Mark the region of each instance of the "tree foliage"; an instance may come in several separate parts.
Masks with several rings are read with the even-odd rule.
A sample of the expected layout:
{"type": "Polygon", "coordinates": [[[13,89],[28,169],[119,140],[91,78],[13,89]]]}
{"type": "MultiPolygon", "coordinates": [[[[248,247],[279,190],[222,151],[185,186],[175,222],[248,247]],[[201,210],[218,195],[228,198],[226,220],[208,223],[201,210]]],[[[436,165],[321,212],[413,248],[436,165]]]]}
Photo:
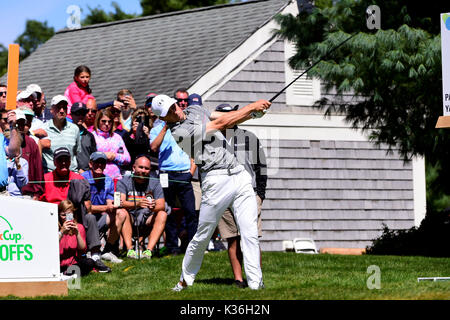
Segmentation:
{"type": "Polygon", "coordinates": [[[114,12],[106,12],[100,5],[95,8],[88,7],[89,12],[86,16],[81,23],[83,26],[101,23],[130,19],[138,17],[138,14],[132,14],[124,12],[120,7],[119,4],[113,1],[111,4],[114,8],[114,12]]]}
{"type": "MultiPolygon", "coordinates": [[[[169,12],[196,8],[221,4],[229,3],[231,0],[141,0],[140,3],[143,10],[142,16],[144,16],[169,12]]],[[[236,0],[231,2],[237,2],[236,0]]]]}
{"type": "Polygon", "coordinates": [[[27,20],[25,30],[22,34],[18,36],[14,43],[20,44],[21,55],[21,59],[25,58],[37,49],[40,45],[44,43],[54,35],[54,28],[47,25],[47,21],[43,22],[38,21],[34,20],[27,20]]]}
{"type": "Polygon", "coordinates": [[[297,52],[290,60],[290,65],[296,69],[305,69],[351,35],[356,35],[341,47],[328,56],[309,72],[310,76],[320,77],[326,85],[326,90],[335,90],[338,96],[332,100],[322,99],[314,105],[328,115],[337,113],[345,115],[347,121],[355,128],[361,128],[369,133],[372,140],[378,143],[385,143],[398,149],[405,160],[417,155],[425,156],[427,163],[439,170],[435,183],[449,195],[450,184],[446,183],[450,177],[450,169],[437,165],[450,157],[450,139],[449,130],[435,129],[436,121],[442,113],[442,87],[440,39],[440,23],[435,21],[435,14],[439,19],[439,10],[446,10],[442,4],[429,18],[430,10],[420,10],[415,1],[408,2],[363,0],[342,0],[329,7],[315,8],[310,13],[302,12],[297,16],[287,15],[277,17],[280,27],[276,34],[295,43],[297,52]],[[381,30],[374,32],[366,27],[366,7],[376,3],[381,9],[381,30]],[[349,94],[353,99],[345,99],[349,94]]]}

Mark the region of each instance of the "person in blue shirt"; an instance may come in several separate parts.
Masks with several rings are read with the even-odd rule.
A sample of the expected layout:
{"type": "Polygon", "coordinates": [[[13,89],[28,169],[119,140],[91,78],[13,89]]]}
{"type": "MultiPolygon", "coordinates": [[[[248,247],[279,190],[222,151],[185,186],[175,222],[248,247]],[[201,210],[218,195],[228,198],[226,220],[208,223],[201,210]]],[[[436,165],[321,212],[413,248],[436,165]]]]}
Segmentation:
{"type": "Polygon", "coordinates": [[[188,244],[195,234],[197,230],[198,222],[198,215],[195,209],[195,198],[191,182],[193,174],[195,170],[195,164],[185,152],[178,146],[166,124],[163,120],[156,119],[150,132],[150,147],[153,152],[159,152],[159,169],[160,175],[167,175],[168,185],[162,185],[166,201],[171,208],[178,207],[176,199],[178,197],[185,223],[187,234],[186,239],[179,234],[177,226],[177,218],[179,219],[174,211],[168,216],[165,229],[166,237],[166,245],[168,253],[175,255],[185,252],[188,244]],[[181,248],[178,244],[178,236],[182,242],[181,248]]]}
{"type": "Polygon", "coordinates": [[[118,263],[123,262],[113,252],[114,245],[117,241],[123,229],[132,231],[131,223],[128,215],[121,211],[117,211],[113,204],[114,196],[114,183],[112,178],[103,173],[106,166],[107,158],[104,152],[95,152],[91,154],[89,164],[90,170],[83,172],[82,175],[90,184],[91,196],[91,208],[92,212],[96,217],[99,231],[105,234],[109,227],[109,234],[107,237],[106,243],[101,256],[102,260],[110,261],[114,263],[118,263]]]}

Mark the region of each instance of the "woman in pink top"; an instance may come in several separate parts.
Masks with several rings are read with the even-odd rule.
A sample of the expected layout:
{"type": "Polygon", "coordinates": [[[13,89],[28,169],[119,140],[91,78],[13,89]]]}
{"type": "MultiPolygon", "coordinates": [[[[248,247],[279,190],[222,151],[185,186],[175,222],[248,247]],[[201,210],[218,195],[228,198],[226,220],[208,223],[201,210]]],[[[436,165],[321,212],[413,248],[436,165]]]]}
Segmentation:
{"type": "Polygon", "coordinates": [[[87,66],[81,65],[76,68],[74,72],[74,78],[73,76],[74,81],[67,87],[64,94],[68,99],[69,102],[68,107],[68,114],[70,114],[70,110],[73,103],[77,102],[81,102],[87,104],[88,99],[93,97],[91,94],[92,91],[89,86],[89,82],[91,77],[91,71],[87,66]]]}
{"type": "Polygon", "coordinates": [[[122,179],[121,170],[121,166],[126,166],[131,162],[130,155],[121,136],[113,132],[113,116],[109,109],[100,109],[97,113],[95,124],[95,130],[92,132],[96,141],[97,147],[97,151],[106,153],[108,161],[104,173],[114,179],[122,179]]]}
{"type": "Polygon", "coordinates": [[[82,224],[77,223],[76,217],[73,216],[75,209],[73,203],[68,200],[63,200],[58,204],[59,222],[59,237],[60,259],[60,270],[65,274],[72,274],[75,270],[75,268],[70,268],[73,270],[68,270],[69,267],[76,266],[80,269],[80,275],[83,276],[89,273],[94,267],[94,261],[83,256],[86,251],[86,233],[82,224]]]}

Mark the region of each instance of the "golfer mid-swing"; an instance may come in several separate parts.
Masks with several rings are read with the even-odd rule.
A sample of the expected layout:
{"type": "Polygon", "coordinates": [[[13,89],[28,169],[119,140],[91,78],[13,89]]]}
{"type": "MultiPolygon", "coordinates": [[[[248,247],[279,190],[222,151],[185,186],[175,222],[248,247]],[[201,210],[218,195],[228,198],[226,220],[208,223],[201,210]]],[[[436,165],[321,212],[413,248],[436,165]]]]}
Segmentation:
{"type": "Polygon", "coordinates": [[[210,239],[222,215],[226,208],[231,208],[233,212],[240,232],[245,271],[249,288],[257,290],[263,288],[262,273],[260,265],[260,254],[257,225],[257,202],[250,175],[227,148],[226,141],[221,131],[252,118],[254,114],[262,115],[272,104],[264,99],[250,104],[236,111],[227,113],[214,120],[210,119],[211,115],[205,107],[194,105],[190,106],[183,111],[177,104],[176,100],[164,95],[157,95],[152,102],[152,112],[167,123],[173,136],[182,149],[193,159],[198,166],[201,174],[202,187],[202,194],[198,230],[188,245],[182,265],[182,271],[179,283],[172,290],[179,291],[193,284],[196,275],[200,269],[204,254],[210,239]]]}

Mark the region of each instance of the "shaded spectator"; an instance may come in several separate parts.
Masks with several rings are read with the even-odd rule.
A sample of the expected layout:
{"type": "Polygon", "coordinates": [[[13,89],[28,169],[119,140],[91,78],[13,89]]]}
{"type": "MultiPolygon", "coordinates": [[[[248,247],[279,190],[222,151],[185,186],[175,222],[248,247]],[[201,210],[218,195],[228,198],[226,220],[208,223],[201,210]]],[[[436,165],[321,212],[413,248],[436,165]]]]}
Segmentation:
{"type": "Polygon", "coordinates": [[[114,179],[121,179],[122,177],[121,166],[127,166],[130,162],[130,155],[121,136],[113,132],[113,116],[108,109],[103,109],[99,111],[98,110],[95,125],[95,129],[93,132],[97,146],[97,151],[104,152],[107,157],[107,164],[104,173],[114,179]]]}
{"type": "MultiPolygon", "coordinates": [[[[131,117],[132,119],[132,127],[130,131],[125,133],[123,137],[126,146],[128,151],[129,151],[131,160],[130,164],[133,164],[135,160],[137,155],[144,154],[150,155],[151,151],[150,149],[149,136],[151,127],[150,122],[150,116],[147,110],[142,108],[137,108],[133,113],[131,117]]],[[[131,170],[132,166],[130,165],[123,169],[131,170]]]]}
{"type": "Polygon", "coordinates": [[[88,110],[85,104],[80,102],[77,102],[72,105],[72,117],[73,123],[77,125],[79,129],[80,133],[80,138],[81,152],[77,153],[76,156],[78,167],[78,171],[80,174],[85,171],[89,170],[89,160],[91,154],[97,151],[96,142],[94,137],[92,133],[88,131],[84,122],[87,114],[88,110]]]}
{"type": "Polygon", "coordinates": [[[67,114],[71,115],[71,106],[76,102],[81,102],[86,104],[88,100],[91,96],[92,91],[89,85],[91,78],[91,71],[88,67],[84,65],[79,65],[74,71],[73,81],[65,90],[64,94],[67,98],[68,104],[68,110],[67,114]]]}
{"type": "Polygon", "coordinates": [[[132,123],[131,122],[131,116],[132,112],[137,108],[136,103],[134,99],[131,91],[127,89],[121,89],[117,94],[117,101],[118,101],[122,104],[121,109],[120,118],[120,122],[122,126],[123,129],[127,131],[127,132],[131,130],[132,123]]]}
{"type": "MultiPolygon", "coordinates": [[[[64,147],[60,147],[54,151],[54,160],[55,170],[44,175],[45,184],[44,193],[38,200],[58,204],[63,200],[70,199],[75,205],[75,209],[79,211],[76,205],[79,201],[74,201],[72,197],[69,197],[69,191],[76,193],[77,190],[70,190],[72,185],[81,186],[78,184],[74,184],[74,180],[84,180],[84,177],[70,170],[71,155],[68,148],[64,147]]],[[[91,250],[91,257],[95,262],[96,268],[100,272],[110,272],[110,268],[106,266],[101,262],[100,253],[100,246],[101,246],[98,228],[96,218],[90,212],[91,206],[89,185],[86,191],[87,195],[78,195],[78,199],[82,199],[84,205],[88,212],[81,212],[78,217],[82,222],[87,232],[86,238],[89,252],[91,250]]]]}
{"type": "Polygon", "coordinates": [[[177,102],[179,107],[183,110],[187,108],[188,106],[189,94],[186,88],[180,88],[176,90],[174,94],[174,98],[175,98],[177,102]]]}
{"type": "MultiPolygon", "coordinates": [[[[149,93],[146,97],[144,104],[145,107],[150,114],[151,114],[151,106],[153,98],[157,96],[157,94],[155,93],[149,93]]],[[[152,123],[151,126],[152,128],[152,123]]]]}
{"type": "Polygon", "coordinates": [[[96,217],[99,231],[104,234],[109,228],[109,233],[107,237],[106,244],[103,250],[101,259],[117,263],[123,262],[113,252],[114,246],[124,228],[126,233],[131,233],[131,225],[129,217],[127,213],[123,211],[117,211],[113,204],[114,196],[114,183],[112,179],[103,173],[106,166],[107,159],[105,154],[101,152],[96,152],[91,155],[89,165],[90,169],[81,175],[89,181],[91,194],[91,212],[96,217]]]}
{"type": "MultiPolygon", "coordinates": [[[[141,255],[145,258],[150,258],[155,256],[155,247],[161,236],[164,230],[167,214],[165,211],[165,204],[164,195],[159,181],[156,177],[151,175],[151,166],[150,159],[146,156],[138,156],[133,166],[133,175],[125,177],[117,183],[117,191],[121,193],[121,208],[117,211],[125,211],[130,213],[133,225],[140,229],[138,230],[140,238],[139,243],[143,242],[143,239],[148,236],[148,243],[146,248],[141,255]]],[[[127,257],[135,259],[137,255],[136,251],[132,249],[132,233],[123,235],[128,250],[127,257]]]]}
{"type": "Polygon", "coordinates": [[[0,127],[0,195],[5,196],[9,195],[7,190],[8,182],[8,177],[7,156],[13,158],[19,156],[20,154],[21,137],[16,127],[16,114],[13,110],[6,113],[6,117],[4,117],[4,112],[1,113],[2,117],[2,121],[0,127]],[[5,130],[8,125],[10,126],[9,140],[4,135],[5,130]]]}
{"type": "Polygon", "coordinates": [[[84,276],[90,273],[95,268],[95,263],[92,259],[85,257],[86,249],[86,232],[84,226],[76,221],[79,220],[74,215],[75,208],[71,201],[67,200],[62,200],[58,206],[59,245],[60,265],[60,272],[66,275],[69,275],[68,268],[72,266],[77,266],[80,270],[80,275],[84,276]]]}
{"type": "Polygon", "coordinates": [[[37,201],[43,192],[43,184],[42,184],[44,172],[43,171],[41,153],[37,144],[30,136],[30,129],[34,114],[33,110],[26,108],[19,109],[25,114],[26,121],[17,123],[18,129],[22,137],[22,142],[21,146],[22,150],[22,156],[28,163],[28,177],[29,183],[22,188],[22,195],[37,201]]]}
{"type": "Polygon", "coordinates": [[[7,86],[4,84],[0,83],[0,110],[1,110],[5,109],[6,105],[7,90],[7,86]]]}
{"type": "MultiPolygon", "coordinates": [[[[22,158],[21,153],[15,157],[8,157],[8,164],[7,162],[8,170],[8,186],[7,190],[10,196],[22,197],[22,189],[28,182],[28,162],[22,158]]],[[[15,108],[16,118],[16,123],[18,127],[23,127],[25,123],[25,116],[21,110],[15,108]]]]}
{"type": "Polygon", "coordinates": [[[77,125],[71,123],[66,120],[68,102],[66,96],[58,95],[51,100],[51,110],[54,118],[44,124],[44,129],[48,136],[40,140],[42,150],[43,164],[44,172],[49,172],[55,169],[53,158],[53,152],[60,147],[67,147],[71,155],[71,165],[70,170],[74,171],[78,171],[78,165],[76,155],[81,152],[80,133],[77,125]]]}

